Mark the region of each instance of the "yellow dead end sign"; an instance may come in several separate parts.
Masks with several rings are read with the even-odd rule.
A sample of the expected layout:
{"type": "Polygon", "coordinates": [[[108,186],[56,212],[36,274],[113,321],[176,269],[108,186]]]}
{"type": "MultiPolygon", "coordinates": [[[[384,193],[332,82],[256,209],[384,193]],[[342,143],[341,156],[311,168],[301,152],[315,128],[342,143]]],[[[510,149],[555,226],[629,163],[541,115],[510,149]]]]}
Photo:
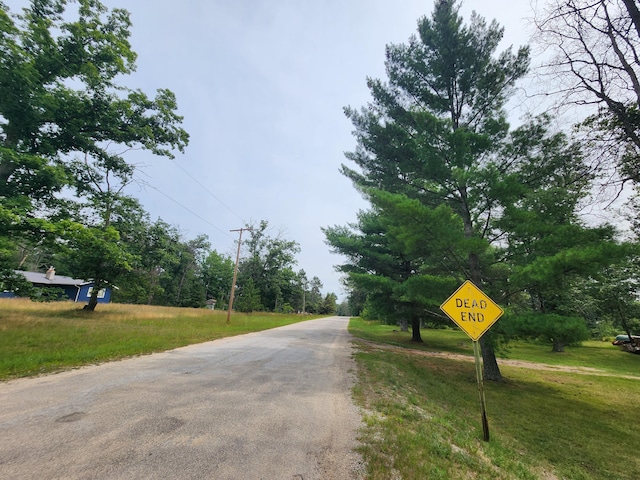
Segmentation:
{"type": "Polygon", "coordinates": [[[477,341],[504,313],[501,307],[485,294],[474,284],[467,279],[441,306],[441,310],[459,326],[473,341],[477,341]]]}
{"type": "Polygon", "coordinates": [[[478,339],[503,315],[504,311],[475,285],[467,279],[441,306],[441,310],[445,313],[473,340],[474,353],[481,411],[484,441],[489,441],[490,437],[488,421],[486,411],[480,355],[480,350],[478,344],[478,339]]]}

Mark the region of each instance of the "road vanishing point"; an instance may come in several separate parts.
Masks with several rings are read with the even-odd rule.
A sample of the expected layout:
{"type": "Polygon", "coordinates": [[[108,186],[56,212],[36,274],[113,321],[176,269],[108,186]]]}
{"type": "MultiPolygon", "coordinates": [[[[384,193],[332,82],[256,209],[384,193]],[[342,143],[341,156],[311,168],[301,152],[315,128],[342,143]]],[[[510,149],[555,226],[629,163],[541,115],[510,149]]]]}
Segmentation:
{"type": "Polygon", "coordinates": [[[262,332],[227,338],[168,351],[34,378],[17,379],[0,384],[0,479],[86,479],[343,480],[361,478],[363,469],[361,458],[354,452],[361,415],[351,398],[355,367],[347,317],[331,317],[300,323],[262,332]]]}

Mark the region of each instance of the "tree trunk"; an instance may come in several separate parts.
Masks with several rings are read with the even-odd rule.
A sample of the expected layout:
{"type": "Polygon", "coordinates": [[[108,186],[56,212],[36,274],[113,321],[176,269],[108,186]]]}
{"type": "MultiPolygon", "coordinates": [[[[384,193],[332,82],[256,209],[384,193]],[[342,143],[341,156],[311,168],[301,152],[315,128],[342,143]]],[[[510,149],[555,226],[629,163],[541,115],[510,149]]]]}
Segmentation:
{"type": "Polygon", "coordinates": [[[412,325],[412,342],[424,343],[421,337],[420,328],[421,319],[418,317],[414,316],[411,321],[412,325]]]}
{"type": "Polygon", "coordinates": [[[150,275],[149,290],[147,300],[147,305],[151,305],[153,300],[155,289],[158,282],[159,272],[159,268],[156,268],[150,271],[150,275]]]}
{"type": "Polygon", "coordinates": [[[176,306],[180,306],[180,304],[181,294],[184,282],[185,281],[188,268],[188,265],[183,272],[183,273],[180,280],[176,297],[176,306]]]}
{"type": "MultiPolygon", "coordinates": [[[[483,376],[485,380],[499,382],[504,381],[500,371],[492,344],[486,336],[480,337],[480,343],[483,360],[483,376]]],[[[482,286],[482,280],[479,256],[474,253],[469,253],[469,260],[470,276],[473,283],[479,288],[482,286]]],[[[472,233],[471,226],[467,227],[467,220],[465,217],[465,236],[471,239],[472,233]]],[[[470,224],[470,215],[469,218],[469,226],[470,224]]]]}
{"type": "Polygon", "coordinates": [[[631,19],[639,36],[640,36],[640,11],[636,4],[636,0],[623,0],[623,1],[631,19]]]}
{"type": "Polygon", "coordinates": [[[404,318],[399,321],[400,331],[403,332],[408,332],[408,322],[406,318],[404,318]]]}
{"type": "Polygon", "coordinates": [[[559,353],[564,352],[564,347],[565,347],[564,343],[559,340],[555,339],[553,339],[553,345],[552,352],[554,352],[559,353]]]}
{"type": "Polygon", "coordinates": [[[97,306],[98,300],[98,295],[100,288],[100,280],[96,279],[93,286],[92,291],[88,304],[83,307],[83,310],[85,310],[93,312],[97,306]]]}
{"type": "Polygon", "coordinates": [[[634,342],[631,335],[631,331],[630,329],[625,315],[623,315],[620,311],[620,307],[618,307],[619,314],[618,317],[621,323],[623,328],[627,335],[630,343],[631,344],[635,346],[635,340],[634,342]]]}
{"type": "Polygon", "coordinates": [[[489,381],[502,382],[503,378],[498,365],[493,347],[486,334],[480,338],[479,342],[480,344],[483,362],[483,378],[489,381]]]}

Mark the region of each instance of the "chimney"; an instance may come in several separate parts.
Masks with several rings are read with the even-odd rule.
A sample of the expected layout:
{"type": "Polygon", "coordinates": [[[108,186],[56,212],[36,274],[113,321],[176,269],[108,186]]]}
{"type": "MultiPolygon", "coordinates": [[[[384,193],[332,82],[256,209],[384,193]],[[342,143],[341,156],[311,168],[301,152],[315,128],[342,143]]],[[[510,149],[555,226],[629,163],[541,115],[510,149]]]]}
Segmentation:
{"type": "Polygon", "coordinates": [[[49,280],[51,280],[54,278],[55,274],[55,269],[52,265],[47,271],[45,274],[45,278],[49,280]]]}

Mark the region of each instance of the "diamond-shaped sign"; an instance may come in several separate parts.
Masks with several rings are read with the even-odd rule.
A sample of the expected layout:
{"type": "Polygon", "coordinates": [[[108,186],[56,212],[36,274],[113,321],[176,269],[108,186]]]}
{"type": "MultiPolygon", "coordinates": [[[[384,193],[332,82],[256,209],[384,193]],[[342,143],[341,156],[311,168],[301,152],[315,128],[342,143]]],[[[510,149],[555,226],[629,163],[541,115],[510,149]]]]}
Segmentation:
{"type": "Polygon", "coordinates": [[[504,312],[494,301],[485,294],[476,286],[471,281],[467,280],[440,306],[441,310],[455,322],[473,341],[477,341],[502,315],[504,312]]]}

